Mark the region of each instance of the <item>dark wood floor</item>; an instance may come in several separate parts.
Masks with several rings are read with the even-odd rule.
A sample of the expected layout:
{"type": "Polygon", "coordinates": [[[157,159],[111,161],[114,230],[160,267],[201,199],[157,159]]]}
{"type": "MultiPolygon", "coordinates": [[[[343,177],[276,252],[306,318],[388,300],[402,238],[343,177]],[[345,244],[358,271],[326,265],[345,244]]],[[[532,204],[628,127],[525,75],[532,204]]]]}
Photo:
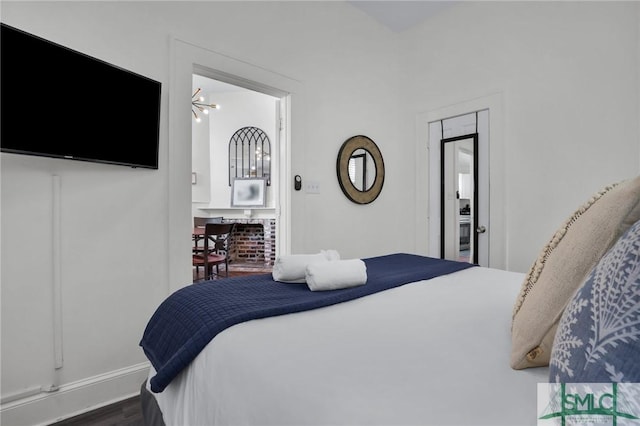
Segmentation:
{"type": "Polygon", "coordinates": [[[74,417],[55,423],[51,426],[144,426],[144,422],[140,402],[140,398],[138,396],[74,417]]]}
{"type": "MultiPolygon", "coordinates": [[[[51,424],[54,426],[144,426],[140,398],[138,396],[71,418],[51,424]]],[[[252,264],[236,264],[229,267],[229,277],[233,277],[258,274],[270,273],[272,269],[268,266],[252,264]]],[[[202,280],[204,274],[202,268],[200,268],[199,274],[193,273],[194,283],[198,280],[202,280]]]]}
{"type": "MultiPolygon", "coordinates": [[[[229,268],[229,277],[233,277],[249,275],[271,273],[272,269],[271,266],[260,263],[238,263],[234,264],[231,264],[229,268]]],[[[204,279],[204,272],[203,268],[198,268],[198,273],[196,273],[196,269],[193,267],[193,281],[196,283],[204,279]]],[[[225,278],[224,265],[220,267],[220,277],[212,277],[215,279],[225,278]]]]}

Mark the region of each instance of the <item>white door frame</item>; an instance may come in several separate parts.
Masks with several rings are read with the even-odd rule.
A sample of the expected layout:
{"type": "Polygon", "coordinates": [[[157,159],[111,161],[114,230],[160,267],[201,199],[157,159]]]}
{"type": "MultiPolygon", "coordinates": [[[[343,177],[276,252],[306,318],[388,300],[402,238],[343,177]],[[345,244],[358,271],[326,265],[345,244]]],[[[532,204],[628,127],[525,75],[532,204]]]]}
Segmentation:
{"type": "Polygon", "coordinates": [[[284,124],[283,136],[279,139],[278,196],[279,201],[275,208],[279,224],[276,228],[276,249],[278,253],[289,254],[291,243],[291,204],[290,200],[291,186],[291,105],[295,97],[297,106],[301,104],[302,83],[283,75],[205,48],[173,36],[170,41],[169,116],[169,128],[168,157],[166,162],[169,192],[168,201],[169,220],[168,227],[168,261],[169,292],[172,292],[192,282],[191,241],[184,236],[189,234],[192,226],[191,207],[191,113],[189,106],[192,93],[192,76],[194,72],[232,84],[280,98],[284,124]]]}
{"type": "Polygon", "coordinates": [[[505,145],[503,135],[504,122],[502,93],[496,93],[451,105],[417,115],[416,122],[416,180],[415,184],[416,214],[415,218],[416,234],[416,240],[415,244],[417,252],[429,256],[435,255],[431,249],[431,242],[438,237],[429,232],[431,223],[430,202],[435,196],[439,201],[440,193],[439,183],[429,179],[430,173],[430,152],[429,123],[477,111],[489,109],[489,202],[490,208],[488,229],[491,233],[491,241],[489,249],[489,267],[501,269],[505,269],[508,263],[506,241],[506,231],[507,227],[505,211],[505,145]]]}

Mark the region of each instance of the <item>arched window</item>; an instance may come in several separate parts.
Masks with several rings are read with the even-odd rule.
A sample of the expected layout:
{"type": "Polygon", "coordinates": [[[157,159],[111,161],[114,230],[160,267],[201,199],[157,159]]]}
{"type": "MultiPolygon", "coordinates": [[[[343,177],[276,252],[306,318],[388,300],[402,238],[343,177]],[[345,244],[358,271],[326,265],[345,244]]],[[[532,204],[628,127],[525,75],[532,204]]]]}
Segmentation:
{"type": "Polygon", "coordinates": [[[256,127],[243,127],[236,131],[231,138],[229,144],[229,185],[231,186],[234,178],[265,177],[267,185],[270,185],[271,165],[271,159],[270,155],[271,151],[269,138],[264,131],[256,127]]]}

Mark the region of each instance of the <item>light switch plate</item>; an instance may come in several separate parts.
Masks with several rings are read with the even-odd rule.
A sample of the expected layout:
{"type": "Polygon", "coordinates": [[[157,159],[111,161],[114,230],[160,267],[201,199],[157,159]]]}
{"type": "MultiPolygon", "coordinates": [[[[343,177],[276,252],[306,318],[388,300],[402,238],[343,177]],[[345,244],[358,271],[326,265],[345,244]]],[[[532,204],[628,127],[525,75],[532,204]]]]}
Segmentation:
{"type": "Polygon", "coordinates": [[[319,194],[320,192],[320,183],[316,181],[308,181],[305,186],[305,189],[306,193],[311,194],[319,194]]]}

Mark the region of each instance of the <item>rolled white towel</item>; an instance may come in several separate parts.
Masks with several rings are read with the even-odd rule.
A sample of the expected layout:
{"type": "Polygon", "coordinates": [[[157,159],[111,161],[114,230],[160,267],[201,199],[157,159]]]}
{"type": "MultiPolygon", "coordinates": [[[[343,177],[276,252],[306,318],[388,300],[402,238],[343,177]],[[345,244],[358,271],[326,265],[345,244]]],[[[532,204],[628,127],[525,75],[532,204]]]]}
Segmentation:
{"type": "Polygon", "coordinates": [[[305,277],[306,268],[309,264],[323,262],[339,260],[341,255],[335,250],[322,250],[317,254],[302,254],[279,256],[274,263],[272,274],[274,280],[287,283],[306,283],[305,277]]]}
{"type": "Polygon", "coordinates": [[[319,263],[313,263],[308,265],[306,269],[306,281],[311,291],[317,291],[332,290],[353,287],[363,285],[367,282],[367,276],[366,265],[361,259],[351,259],[347,260],[341,260],[319,263]]]}

